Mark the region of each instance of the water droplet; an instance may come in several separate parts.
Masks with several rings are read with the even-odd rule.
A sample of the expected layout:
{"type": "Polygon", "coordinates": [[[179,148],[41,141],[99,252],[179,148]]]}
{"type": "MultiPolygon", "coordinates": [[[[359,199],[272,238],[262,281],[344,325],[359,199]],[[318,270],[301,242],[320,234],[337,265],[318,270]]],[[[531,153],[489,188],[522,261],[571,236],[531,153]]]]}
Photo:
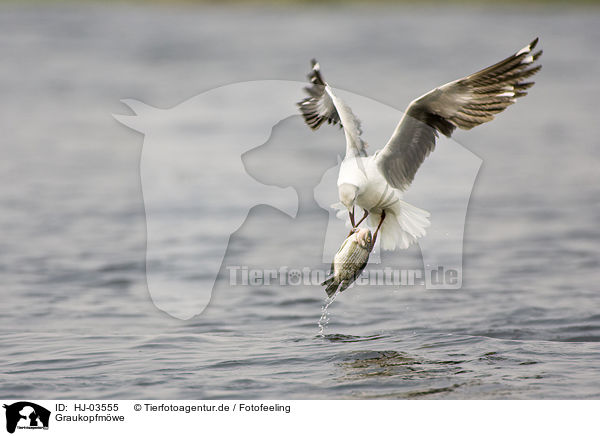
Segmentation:
{"type": "Polygon", "coordinates": [[[329,315],[328,308],[333,302],[341,291],[337,290],[332,296],[325,299],[325,303],[322,307],[322,313],[319,322],[318,321],[319,331],[318,336],[324,337],[324,330],[329,321],[329,315]]]}

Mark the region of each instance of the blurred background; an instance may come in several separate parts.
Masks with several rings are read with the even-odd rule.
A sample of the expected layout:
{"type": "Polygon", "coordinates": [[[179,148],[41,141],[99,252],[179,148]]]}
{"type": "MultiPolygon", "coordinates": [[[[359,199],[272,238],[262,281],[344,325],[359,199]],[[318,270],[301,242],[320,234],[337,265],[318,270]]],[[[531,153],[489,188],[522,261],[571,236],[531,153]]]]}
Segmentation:
{"type": "MultiPolygon", "coordinates": [[[[5,398],[420,398],[595,398],[600,395],[597,366],[600,355],[600,229],[600,146],[598,139],[600,9],[597,2],[340,2],[139,2],[0,1],[1,109],[0,211],[1,335],[0,391],[5,398]],[[177,320],[157,309],[150,298],[145,277],[146,226],[139,167],[143,136],[116,122],[112,113],[129,113],[119,100],[132,97],[159,108],[169,108],[212,88],[243,81],[270,79],[303,81],[312,57],[320,60],[327,78],[334,86],[402,110],[411,100],[434,87],[483,68],[520,49],[539,35],[543,68],[528,96],[493,121],[470,132],[457,132],[454,139],[484,160],[470,202],[465,233],[464,287],[458,291],[426,291],[421,287],[355,287],[334,302],[324,337],[317,334],[324,294],[320,287],[229,287],[226,279],[217,283],[209,309],[189,321],[177,320]]],[[[255,251],[302,256],[311,251],[306,229],[321,229],[327,215],[310,197],[310,187],[296,186],[303,212],[294,220],[265,205],[253,209],[243,227],[232,236],[226,262],[245,265],[258,262],[255,251]],[[287,236],[285,247],[271,237],[275,231],[287,236]]],[[[335,128],[312,135],[298,119],[290,121],[284,138],[297,138],[290,144],[316,153],[340,138],[335,128]]],[[[390,264],[421,267],[418,247],[386,258],[390,264]]],[[[333,165],[344,143],[327,155],[333,165]]],[[[289,260],[305,266],[305,258],[289,260]]]]}

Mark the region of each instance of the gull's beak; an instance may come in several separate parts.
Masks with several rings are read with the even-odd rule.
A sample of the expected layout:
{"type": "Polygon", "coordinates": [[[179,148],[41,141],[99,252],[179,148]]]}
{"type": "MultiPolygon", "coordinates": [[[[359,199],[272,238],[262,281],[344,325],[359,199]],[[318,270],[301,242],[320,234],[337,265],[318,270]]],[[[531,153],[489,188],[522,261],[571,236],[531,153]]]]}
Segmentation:
{"type": "Polygon", "coordinates": [[[338,191],[340,200],[345,207],[350,211],[352,210],[356,197],[358,189],[355,185],[345,183],[338,186],[338,191]]]}

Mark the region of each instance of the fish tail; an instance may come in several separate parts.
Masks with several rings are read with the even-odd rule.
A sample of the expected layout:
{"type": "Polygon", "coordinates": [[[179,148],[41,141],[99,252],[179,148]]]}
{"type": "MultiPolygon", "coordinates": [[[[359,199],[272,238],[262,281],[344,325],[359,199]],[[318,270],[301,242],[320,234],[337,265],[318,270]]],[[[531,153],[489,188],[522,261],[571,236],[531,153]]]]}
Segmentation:
{"type": "Polygon", "coordinates": [[[353,282],[353,280],[346,280],[341,283],[340,289],[340,293],[346,290],[353,282]]]}
{"type": "Polygon", "coordinates": [[[335,277],[331,277],[320,284],[323,286],[326,286],[325,290],[328,296],[329,297],[330,297],[335,294],[339,285],[339,284],[335,279],[335,277]]]}

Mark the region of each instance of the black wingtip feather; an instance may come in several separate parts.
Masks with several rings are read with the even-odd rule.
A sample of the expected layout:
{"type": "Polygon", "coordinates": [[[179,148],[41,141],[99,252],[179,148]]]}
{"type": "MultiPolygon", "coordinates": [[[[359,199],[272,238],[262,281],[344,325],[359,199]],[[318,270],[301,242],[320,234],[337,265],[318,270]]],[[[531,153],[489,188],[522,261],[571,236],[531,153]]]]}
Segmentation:
{"type": "Polygon", "coordinates": [[[328,124],[339,124],[341,129],[343,127],[338,113],[326,91],[326,83],[321,75],[319,66],[316,59],[312,59],[311,62],[312,69],[307,76],[312,85],[304,88],[304,91],[310,96],[297,103],[297,105],[307,125],[313,130],[317,130],[326,120],[328,124]]]}
{"type": "Polygon", "coordinates": [[[318,85],[325,86],[326,84],[320,72],[320,69],[317,60],[313,58],[311,61],[311,70],[307,77],[312,84],[318,85]]]}
{"type": "Polygon", "coordinates": [[[530,50],[533,50],[536,46],[539,40],[539,37],[536,37],[529,45],[530,50]]]}

